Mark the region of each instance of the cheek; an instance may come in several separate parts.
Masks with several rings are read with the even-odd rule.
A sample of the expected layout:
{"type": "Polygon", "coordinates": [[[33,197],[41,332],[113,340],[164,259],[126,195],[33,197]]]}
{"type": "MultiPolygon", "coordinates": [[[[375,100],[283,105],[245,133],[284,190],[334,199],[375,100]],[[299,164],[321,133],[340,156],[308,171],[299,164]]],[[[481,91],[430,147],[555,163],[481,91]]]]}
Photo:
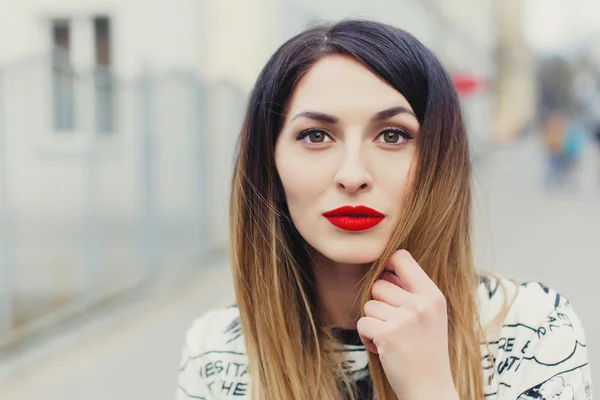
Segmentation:
{"type": "Polygon", "coordinates": [[[298,210],[301,212],[303,208],[310,207],[317,199],[320,194],[326,190],[329,179],[326,168],[323,164],[322,159],[318,162],[310,157],[301,154],[301,152],[285,151],[276,158],[277,169],[284,189],[290,213],[295,214],[298,210]]]}
{"type": "Polygon", "coordinates": [[[398,205],[398,211],[402,210],[404,201],[412,183],[412,178],[413,168],[411,168],[414,157],[414,151],[409,151],[399,154],[393,154],[393,156],[381,156],[377,159],[376,164],[373,169],[375,175],[373,180],[377,182],[378,188],[385,197],[393,204],[398,205]]]}

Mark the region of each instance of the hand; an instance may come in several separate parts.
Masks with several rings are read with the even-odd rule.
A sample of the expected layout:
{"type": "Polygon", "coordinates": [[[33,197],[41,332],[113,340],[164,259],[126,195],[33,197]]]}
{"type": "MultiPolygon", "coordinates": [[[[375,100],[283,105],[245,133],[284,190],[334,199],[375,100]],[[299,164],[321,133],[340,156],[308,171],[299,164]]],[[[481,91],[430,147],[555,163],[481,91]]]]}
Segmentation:
{"type": "Polygon", "coordinates": [[[388,270],[392,269],[401,282],[391,275],[376,281],[372,289],[372,299],[364,305],[365,316],[358,321],[357,327],[361,340],[369,351],[378,354],[387,378],[399,400],[459,399],[452,380],[448,349],[448,329],[446,300],[438,288],[406,250],[399,250],[392,256],[388,270]]]}

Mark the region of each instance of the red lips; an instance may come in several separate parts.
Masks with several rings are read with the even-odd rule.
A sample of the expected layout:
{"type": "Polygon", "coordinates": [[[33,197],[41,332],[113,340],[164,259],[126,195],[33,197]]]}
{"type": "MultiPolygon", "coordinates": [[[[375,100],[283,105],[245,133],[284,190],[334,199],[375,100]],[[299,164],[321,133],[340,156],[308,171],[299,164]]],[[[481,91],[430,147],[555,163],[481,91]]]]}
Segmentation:
{"type": "Polygon", "coordinates": [[[385,217],[385,215],[375,210],[365,206],[359,206],[355,207],[349,206],[345,206],[326,212],[323,215],[330,223],[339,228],[350,231],[360,231],[372,228],[382,221],[385,217]]]}

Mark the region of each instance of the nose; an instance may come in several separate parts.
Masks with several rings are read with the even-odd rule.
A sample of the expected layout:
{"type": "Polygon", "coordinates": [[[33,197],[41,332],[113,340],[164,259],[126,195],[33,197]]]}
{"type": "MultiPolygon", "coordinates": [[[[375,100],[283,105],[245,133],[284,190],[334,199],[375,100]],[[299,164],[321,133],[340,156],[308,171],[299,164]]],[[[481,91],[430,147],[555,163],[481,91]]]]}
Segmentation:
{"type": "Polygon", "coordinates": [[[351,194],[367,190],[372,186],[372,179],[359,152],[354,152],[345,155],[340,167],[335,176],[335,183],[338,188],[351,194]]]}

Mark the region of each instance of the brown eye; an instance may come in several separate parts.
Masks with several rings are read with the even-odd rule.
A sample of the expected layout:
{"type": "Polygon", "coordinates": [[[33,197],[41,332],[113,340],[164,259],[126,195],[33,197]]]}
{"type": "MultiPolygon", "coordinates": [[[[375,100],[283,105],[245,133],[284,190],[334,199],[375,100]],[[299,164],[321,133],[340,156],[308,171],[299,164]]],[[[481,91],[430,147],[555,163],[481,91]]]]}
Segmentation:
{"type": "Polygon", "coordinates": [[[382,143],[390,145],[399,145],[403,144],[413,138],[407,133],[401,129],[393,128],[389,128],[381,132],[376,139],[376,142],[382,143]]]}
{"type": "Polygon", "coordinates": [[[298,141],[302,141],[308,144],[322,144],[327,143],[332,141],[328,134],[321,130],[316,129],[312,129],[301,133],[297,138],[298,141]]]}
{"type": "Polygon", "coordinates": [[[397,143],[400,138],[400,134],[398,132],[388,131],[386,132],[384,132],[384,139],[386,143],[397,143]]]}
{"type": "Polygon", "coordinates": [[[322,132],[316,131],[318,132],[313,132],[308,135],[309,138],[311,142],[315,143],[319,143],[324,141],[324,135],[322,132]]]}

